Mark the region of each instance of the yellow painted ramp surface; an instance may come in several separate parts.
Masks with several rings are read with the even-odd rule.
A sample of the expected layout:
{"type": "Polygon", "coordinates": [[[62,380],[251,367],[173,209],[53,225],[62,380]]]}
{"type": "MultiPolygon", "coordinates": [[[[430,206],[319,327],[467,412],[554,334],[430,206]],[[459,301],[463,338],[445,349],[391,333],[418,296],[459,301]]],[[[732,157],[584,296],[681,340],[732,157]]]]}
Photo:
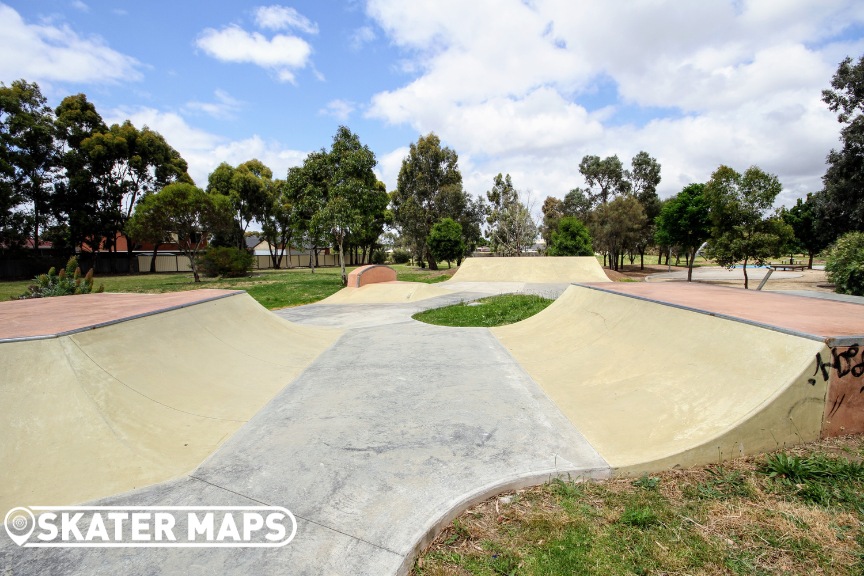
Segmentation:
{"type": "Polygon", "coordinates": [[[74,504],[136,488],[190,472],[339,337],[339,330],[294,325],[271,314],[245,293],[58,338],[0,343],[0,434],[4,440],[0,445],[0,512],[14,506],[74,504]]]}
{"type": "Polygon", "coordinates": [[[345,288],[318,303],[320,304],[369,304],[402,303],[414,302],[445,295],[451,295],[453,292],[432,284],[428,284],[420,282],[385,282],[366,285],[358,288],[345,288]]]}
{"type": "Polygon", "coordinates": [[[472,257],[465,259],[452,278],[451,282],[512,282],[535,283],[608,282],[608,278],[595,257],[522,257],[518,258],[494,257],[472,257]]]}
{"type": "Polygon", "coordinates": [[[743,323],[573,285],[556,302],[535,317],[513,325],[492,329],[495,335],[612,467],[627,474],[708,463],[819,438],[827,384],[816,372],[815,354],[828,351],[824,343],[743,323]]]}

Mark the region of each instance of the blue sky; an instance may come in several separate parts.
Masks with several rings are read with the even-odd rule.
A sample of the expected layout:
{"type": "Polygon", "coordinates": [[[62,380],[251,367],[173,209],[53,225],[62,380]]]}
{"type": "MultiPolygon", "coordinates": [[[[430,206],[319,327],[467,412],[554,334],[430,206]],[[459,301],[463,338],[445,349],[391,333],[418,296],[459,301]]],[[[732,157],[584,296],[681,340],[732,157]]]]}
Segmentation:
{"type": "Polygon", "coordinates": [[[583,184],[577,167],[584,154],[618,154],[625,162],[644,149],[663,165],[660,196],[672,195],[691,181],[705,181],[721,162],[742,170],[754,164],[778,175],[785,188],[780,204],[819,188],[826,153],[837,144],[839,126],[819,98],[842,57],[864,55],[864,4],[845,0],[676,1],[478,0],[388,0],[304,1],[292,3],[95,0],[0,0],[0,82],[22,78],[38,82],[53,106],[67,95],[84,91],[109,123],[128,119],[159,131],[186,159],[199,186],[220,161],[236,164],[257,156],[280,177],[312,150],[327,146],[339,123],[349,126],[378,156],[380,178],[392,189],[409,144],[432,130],[459,154],[466,190],[478,195],[489,188],[495,174],[509,171],[517,188],[538,208],[546,195],[562,197],[570,189],[583,184]]]}

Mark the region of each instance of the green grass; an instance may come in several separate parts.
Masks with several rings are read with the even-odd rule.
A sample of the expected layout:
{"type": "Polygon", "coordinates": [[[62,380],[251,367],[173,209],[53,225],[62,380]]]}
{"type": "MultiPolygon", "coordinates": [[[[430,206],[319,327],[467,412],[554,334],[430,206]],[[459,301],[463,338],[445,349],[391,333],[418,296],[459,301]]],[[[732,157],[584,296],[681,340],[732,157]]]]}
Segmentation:
{"type": "MultiPolygon", "coordinates": [[[[316,268],[314,275],[308,268],[287,270],[256,270],[248,277],[227,279],[202,277],[202,282],[195,283],[191,273],[148,273],[125,275],[95,276],[94,287],[103,284],[106,292],[163,293],[208,288],[245,290],[256,300],[268,309],[272,309],[313,303],[329,296],[341,289],[339,268],[316,268]]],[[[0,301],[16,297],[24,293],[31,281],[0,281],[0,301]]],[[[428,277],[437,282],[438,273],[418,270],[408,272],[416,282],[428,277]]]]}
{"type": "Polygon", "coordinates": [[[435,271],[429,270],[406,264],[398,265],[388,265],[397,271],[397,281],[405,281],[429,283],[435,283],[445,281],[450,279],[456,268],[447,269],[446,263],[439,264],[439,270],[435,271]]]}
{"type": "Polygon", "coordinates": [[[793,453],[784,452],[711,466],[661,473],[640,478],[578,483],[557,480],[540,487],[509,493],[507,498],[495,497],[470,509],[457,518],[415,562],[414,576],[514,574],[521,576],[571,574],[662,574],[805,575],[818,574],[859,575],[864,573],[864,466],[860,462],[864,449],[863,437],[846,437],[797,448],[793,453]]]}
{"type": "Polygon", "coordinates": [[[472,302],[464,302],[456,305],[425,311],[414,315],[413,318],[426,323],[444,326],[469,327],[492,327],[515,323],[536,314],[544,309],[554,301],[537,295],[515,294],[507,294],[485,298],[472,302]]]}

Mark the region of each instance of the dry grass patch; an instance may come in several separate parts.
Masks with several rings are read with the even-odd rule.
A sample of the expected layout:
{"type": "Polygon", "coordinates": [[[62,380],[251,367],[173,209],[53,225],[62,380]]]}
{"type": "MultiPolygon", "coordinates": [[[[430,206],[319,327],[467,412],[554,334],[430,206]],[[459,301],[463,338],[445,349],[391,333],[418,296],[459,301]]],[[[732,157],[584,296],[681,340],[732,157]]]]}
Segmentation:
{"type": "Polygon", "coordinates": [[[793,459],[780,461],[768,456],[735,460],[722,465],[671,471],[644,477],[580,483],[556,481],[547,485],[497,496],[466,511],[441,533],[431,547],[417,560],[413,573],[418,575],[693,574],[808,574],[864,574],[864,468],[857,465],[864,453],[864,439],[849,437],[798,447],[783,453],[793,459]]]}

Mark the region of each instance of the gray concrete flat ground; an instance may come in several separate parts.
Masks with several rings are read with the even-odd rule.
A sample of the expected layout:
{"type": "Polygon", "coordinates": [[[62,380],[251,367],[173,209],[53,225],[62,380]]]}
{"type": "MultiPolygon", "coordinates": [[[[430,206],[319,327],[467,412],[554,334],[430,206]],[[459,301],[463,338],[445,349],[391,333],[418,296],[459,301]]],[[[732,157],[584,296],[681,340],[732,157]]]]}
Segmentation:
{"type": "Polygon", "coordinates": [[[829,300],[852,303],[855,304],[864,305],[864,297],[843,294],[839,294],[831,292],[817,292],[809,290],[780,290],[776,292],[780,292],[786,294],[829,300]]]}
{"type": "MultiPolygon", "coordinates": [[[[470,292],[403,305],[310,306],[281,311],[279,315],[295,322],[348,328],[343,336],[193,473],[188,476],[99,502],[104,505],[272,505],[288,507],[298,519],[298,534],[287,547],[272,549],[122,549],[16,548],[4,533],[0,539],[0,566],[4,575],[33,574],[306,574],[382,575],[408,572],[416,549],[428,542],[429,536],[468,505],[502,489],[539,483],[556,476],[606,477],[610,468],[488,330],[443,328],[415,322],[409,318],[416,311],[489,294],[476,286],[470,292]]],[[[561,290],[565,287],[528,287],[525,291],[561,290]]]]}
{"type": "MultiPolygon", "coordinates": [[[[743,282],[744,274],[741,268],[728,269],[714,266],[694,268],[693,273],[693,280],[714,281],[734,281],[739,280],[743,282]]],[[[650,282],[674,280],[687,280],[687,269],[649,275],[646,280],[650,282]]],[[[768,272],[769,268],[748,268],[747,273],[751,282],[761,280],[768,272]]],[[[799,278],[803,273],[786,271],[774,271],[770,277],[774,280],[799,278]]]]}

